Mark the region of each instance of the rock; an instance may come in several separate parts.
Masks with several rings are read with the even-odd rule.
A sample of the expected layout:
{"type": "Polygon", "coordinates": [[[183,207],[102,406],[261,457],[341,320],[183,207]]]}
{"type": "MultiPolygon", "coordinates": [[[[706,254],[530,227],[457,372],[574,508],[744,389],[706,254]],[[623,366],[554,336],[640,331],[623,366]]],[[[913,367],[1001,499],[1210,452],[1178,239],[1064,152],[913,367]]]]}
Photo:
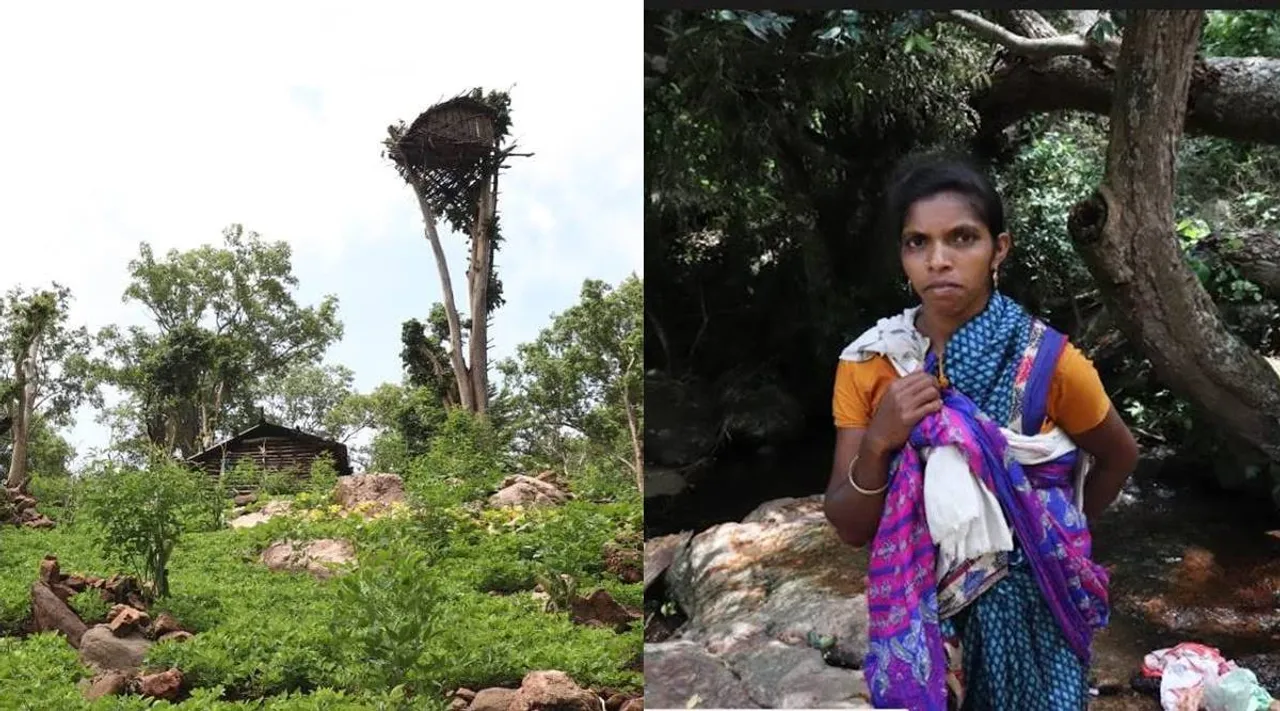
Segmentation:
{"type": "Polygon", "coordinates": [[[177,701],[180,697],[184,679],[180,671],[175,667],[163,672],[141,676],[139,680],[140,693],[146,697],[170,701],[177,701]]]}
{"type": "Polygon", "coordinates": [[[476,695],[470,705],[469,711],[507,711],[518,690],[498,687],[481,690],[476,695]]]}
{"type": "Polygon", "coordinates": [[[157,638],[157,642],[172,641],[182,642],[190,639],[194,636],[192,633],[185,630],[174,630],[176,631],[169,632],[157,638]]]}
{"type": "Polygon", "coordinates": [[[776,445],[793,439],[804,431],[804,409],[797,398],[776,382],[759,378],[744,379],[735,374],[730,374],[725,380],[728,384],[722,389],[719,406],[723,414],[722,429],[728,439],[737,442],[747,442],[759,445],[776,445]]]}
{"type": "Polygon", "coordinates": [[[465,688],[460,688],[454,693],[454,697],[463,699],[469,703],[475,699],[476,695],[475,691],[465,688]]]}
{"type": "Polygon", "coordinates": [[[48,586],[55,596],[64,602],[69,602],[70,598],[76,594],[76,591],[62,583],[57,583],[48,586]]]}
{"type": "Polygon", "coordinates": [[[240,494],[233,497],[233,505],[237,507],[242,507],[254,502],[257,500],[257,495],[253,493],[248,493],[244,494],[240,494]]]}
{"type": "Polygon", "coordinates": [[[288,500],[271,500],[260,511],[235,517],[228,524],[233,528],[249,528],[266,522],[277,516],[283,515],[292,511],[292,502],[288,500]]]}
{"type": "Polygon", "coordinates": [[[151,624],[149,631],[153,637],[158,638],[162,637],[172,632],[183,630],[179,622],[170,614],[166,612],[160,614],[151,624]]]}
{"type": "Polygon", "coordinates": [[[659,709],[682,709],[696,707],[719,709],[737,709],[760,708],[759,704],[751,699],[743,684],[723,662],[707,653],[698,643],[682,640],[646,645],[644,657],[646,678],[645,695],[659,709]]]}
{"type": "Polygon", "coordinates": [[[335,574],[337,568],[354,563],[356,559],[354,547],[349,541],[334,539],[320,539],[304,544],[296,544],[288,541],[276,542],[263,551],[261,560],[270,570],[279,571],[308,572],[320,579],[327,579],[335,574]]]}
{"type": "Polygon", "coordinates": [[[56,523],[43,514],[41,514],[33,518],[23,522],[24,527],[36,529],[47,529],[55,527],[56,523]]]}
{"type": "Polygon", "coordinates": [[[643,581],[645,590],[667,570],[679,550],[688,544],[693,535],[691,531],[649,539],[644,542],[643,581]]]}
{"type": "Polygon", "coordinates": [[[448,711],[466,711],[470,705],[470,701],[459,697],[455,697],[450,702],[448,706],[448,711]]]}
{"type": "Polygon", "coordinates": [[[72,647],[79,648],[87,628],[85,624],[73,610],[44,584],[38,582],[33,584],[31,592],[34,630],[38,632],[43,631],[57,631],[67,638],[72,647]]]}
{"type": "Polygon", "coordinates": [[[621,708],[620,711],[644,711],[644,703],[643,696],[628,700],[621,708]]]}
{"type": "Polygon", "coordinates": [[[524,678],[520,688],[512,699],[507,711],[600,711],[600,699],[579,686],[564,672],[552,670],[529,672],[524,678]]]}
{"type": "Polygon", "coordinates": [[[61,582],[61,577],[59,569],[59,564],[55,556],[45,556],[41,561],[39,565],[39,581],[50,586],[61,582]]]}
{"type": "Polygon", "coordinates": [[[627,695],[619,693],[609,694],[605,703],[605,707],[606,711],[620,711],[625,704],[631,700],[627,695]]]}
{"type": "Polygon", "coordinates": [[[115,605],[108,615],[108,625],[115,636],[125,636],[131,632],[147,625],[150,621],[149,615],[141,611],[126,605],[115,605]]]}
{"type": "Polygon", "coordinates": [[[335,492],[335,497],[338,504],[348,510],[357,510],[368,515],[377,515],[391,506],[405,501],[404,481],[399,476],[392,474],[362,474],[339,477],[335,492]]]}
{"type": "Polygon", "coordinates": [[[677,468],[646,464],[643,472],[644,482],[644,490],[643,494],[646,499],[664,496],[674,496],[680,494],[690,487],[690,476],[692,469],[685,467],[677,468]]]}
{"type": "Polygon", "coordinates": [[[145,609],[145,604],[132,604],[129,599],[140,596],[142,589],[141,585],[135,577],[118,574],[114,574],[102,584],[102,589],[107,593],[110,600],[119,603],[127,604],[140,610],[145,609]]]}
{"type": "Polygon", "coordinates": [[[495,507],[524,506],[549,506],[562,504],[568,500],[569,496],[557,487],[544,481],[539,480],[532,477],[518,475],[507,480],[511,482],[489,498],[489,505],[495,507]]]}
{"type": "Polygon", "coordinates": [[[620,579],[624,583],[630,584],[642,581],[644,572],[643,568],[644,564],[643,553],[632,545],[618,542],[610,542],[605,545],[603,553],[605,569],[620,579]]]}
{"type": "Polygon", "coordinates": [[[767,502],[741,523],[721,524],[680,543],[679,537],[666,576],[667,592],[689,618],[679,632],[680,639],[645,646],[646,695],[660,708],[681,708],[695,694],[701,697],[700,707],[738,708],[744,694],[755,707],[868,708],[868,694],[860,671],[828,664],[823,652],[810,646],[809,639],[829,637],[836,640],[825,656],[837,660],[863,660],[867,651],[867,613],[864,589],[866,554],[840,541],[822,511],[822,496],[767,502]]]}
{"type": "Polygon", "coordinates": [[[723,658],[742,680],[748,695],[766,708],[870,708],[869,693],[861,670],[844,669],[827,665],[812,649],[789,645],[773,639],[757,645],[741,645],[723,658]]]}
{"type": "Polygon", "coordinates": [[[82,592],[90,587],[86,577],[79,575],[71,575],[66,577],[62,580],[62,584],[66,586],[76,593],[82,592]]]}
{"type": "Polygon", "coordinates": [[[622,632],[634,621],[642,616],[629,610],[613,599],[609,593],[602,589],[598,589],[587,597],[576,597],[570,601],[570,619],[576,624],[609,627],[622,632]]]}
{"type": "Polygon", "coordinates": [[[80,657],[83,662],[102,670],[118,670],[137,669],[142,663],[152,643],[138,632],[122,637],[117,637],[106,624],[100,624],[85,630],[80,643],[80,657]]]}
{"type": "Polygon", "coordinates": [[[107,696],[124,694],[131,677],[128,673],[120,671],[108,671],[93,678],[84,695],[87,701],[92,701],[107,696]]]}
{"type": "MultiPolygon", "coordinates": [[[[661,467],[683,467],[701,460],[714,450],[721,438],[715,402],[703,384],[693,380],[677,380],[659,371],[650,371],[645,374],[645,401],[644,436],[646,464],[651,463],[661,467]]],[[[645,467],[645,496],[652,496],[649,469],[645,467]]]]}

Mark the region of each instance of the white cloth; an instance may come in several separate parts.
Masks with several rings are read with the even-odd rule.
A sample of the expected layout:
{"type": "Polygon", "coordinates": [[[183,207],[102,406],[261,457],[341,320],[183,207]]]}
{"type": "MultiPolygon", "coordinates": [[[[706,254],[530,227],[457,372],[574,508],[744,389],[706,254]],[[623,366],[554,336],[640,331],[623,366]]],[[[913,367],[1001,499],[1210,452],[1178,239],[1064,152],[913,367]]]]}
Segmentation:
{"type": "MultiPolygon", "coordinates": [[[[924,493],[926,517],[932,540],[938,547],[937,573],[940,577],[963,561],[994,552],[1013,550],[1012,535],[997,498],[972,472],[956,446],[925,449],[924,493]]],[[[841,352],[840,360],[862,362],[880,354],[888,358],[900,376],[919,370],[923,365],[931,342],[915,328],[914,321],[918,306],[880,321],[857,338],[841,352]]],[[[1075,443],[1059,428],[1033,435],[1023,435],[1002,426],[1011,458],[1027,466],[1052,460],[1076,449],[1075,443]]],[[[1074,482],[1076,506],[1081,508],[1084,478],[1087,474],[1089,458],[1082,455],[1074,482]]]]}

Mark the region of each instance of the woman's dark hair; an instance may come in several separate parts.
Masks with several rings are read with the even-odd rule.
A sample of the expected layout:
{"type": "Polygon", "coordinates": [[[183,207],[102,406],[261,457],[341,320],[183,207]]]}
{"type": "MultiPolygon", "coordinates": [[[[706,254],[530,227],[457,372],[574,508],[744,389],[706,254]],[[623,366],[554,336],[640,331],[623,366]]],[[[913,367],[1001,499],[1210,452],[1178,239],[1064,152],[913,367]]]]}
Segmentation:
{"type": "Polygon", "coordinates": [[[987,227],[993,238],[1005,231],[1003,203],[987,175],[966,158],[947,154],[930,153],[906,158],[897,165],[888,183],[885,199],[883,216],[885,229],[895,242],[900,239],[904,221],[909,210],[914,203],[941,193],[955,193],[964,197],[970,204],[978,217],[987,227]]]}

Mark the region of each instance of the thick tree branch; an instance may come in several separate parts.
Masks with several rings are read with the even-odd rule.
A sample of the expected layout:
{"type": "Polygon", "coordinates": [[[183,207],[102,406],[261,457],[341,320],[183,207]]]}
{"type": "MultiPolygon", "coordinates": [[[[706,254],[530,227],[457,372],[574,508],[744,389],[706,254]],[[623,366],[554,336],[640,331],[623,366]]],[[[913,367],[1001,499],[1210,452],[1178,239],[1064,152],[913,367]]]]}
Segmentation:
{"type": "Polygon", "coordinates": [[[1019,35],[1000,25],[967,11],[961,10],[951,10],[946,13],[946,18],[969,29],[978,36],[1000,45],[1021,56],[1035,60],[1063,56],[1101,56],[1099,47],[1081,36],[1056,34],[1048,37],[1028,37],[1019,35]]]}
{"type": "Polygon", "coordinates": [[[1000,18],[1001,24],[1024,37],[1036,39],[1050,38],[1059,35],[1059,31],[1038,12],[1032,9],[1014,9],[998,11],[996,16],[1000,18]]]}
{"type": "MultiPolygon", "coordinates": [[[[1196,61],[1185,118],[1185,132],[1192,135],[1212,135],[1232,140],[1280,145],[1280,58],[1211,58],[1196,61]]],[[[1036,63],[1009,63],[994,71],[989,87],[974,94],[971,102],[981,117],[983,135],[995,135],[1026,115],[1060,111],[1082,111],[1104,115],[1110,112],[1113,95],[1114,72],[1078,57],[1056,57],[1036,63]]]]}

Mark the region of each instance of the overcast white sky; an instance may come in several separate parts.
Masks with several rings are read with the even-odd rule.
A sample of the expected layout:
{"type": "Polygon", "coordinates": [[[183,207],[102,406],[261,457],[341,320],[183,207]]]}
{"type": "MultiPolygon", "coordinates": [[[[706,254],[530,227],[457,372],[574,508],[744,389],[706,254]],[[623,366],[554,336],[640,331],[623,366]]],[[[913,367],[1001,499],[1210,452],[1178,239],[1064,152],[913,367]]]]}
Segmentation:
{"type": "MultiPolygon", "coordinates": [[[[642,268],[642,140],[641,4],[637,2],[417,2],[399,3],[13,3],[0,12],[0,207],[5,231],[0,288],[66,283],[75,294],[72,321],[92,328],[145,322],[140,308],[121,303],[127,264],[145,240],[159,253],[219,241],[222,228],[236,221],[270,239],[291,242],[302,302],[315,304],[324,293],[337,294],[347,334],[326,359],[352,367],[360,390],[400,379],[400,324],[440,300],[440,287],[413,194],[379,153],[387,124],[411,120],[431,104],[476,86],[512,91],[514,137],[534,158],[516,159],[504,177],[499,205],[506,243],[496,259],[508,304],[494,316],[492,361],[506,356],[574,302],[584,277],[617,282],[642,268]]],[[[106,445],[107,434],[83,411],[70,438],[79,451],[106,445]]],[[[456,234],[446,241],[456,291],[465,288],[463,242],[456,234]]]]}

